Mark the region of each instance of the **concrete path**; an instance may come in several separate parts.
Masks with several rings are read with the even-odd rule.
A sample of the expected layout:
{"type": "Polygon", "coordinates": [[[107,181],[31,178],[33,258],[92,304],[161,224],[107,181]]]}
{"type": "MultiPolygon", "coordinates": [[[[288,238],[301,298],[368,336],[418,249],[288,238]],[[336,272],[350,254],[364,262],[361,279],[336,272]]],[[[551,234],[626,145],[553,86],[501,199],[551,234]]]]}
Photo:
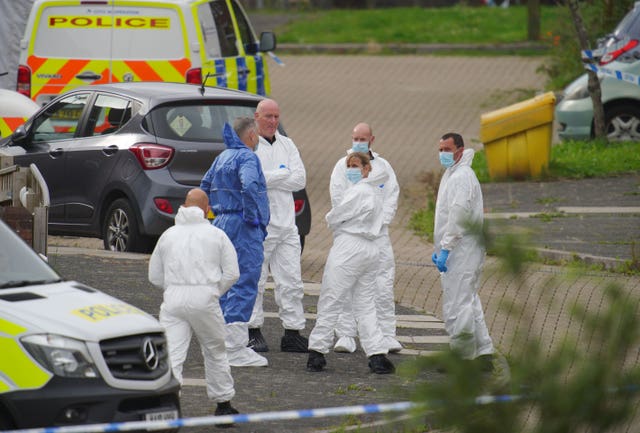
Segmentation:
{"type": "Polygon", "coordinates": [[[543,81],[536,71],[540,64],[540,58],[495,57],[373,56],[313,56],[281,56],[286,66],[280,67],[273,62],[269,64],[272,83],[272,97],[280,103],[282,123],[298,146],[307,170],[307,187],[313,214],[312,231],[306,242],[302,259],[305,280],[320,282],[325,259],[332,242],[331,234],[326,227],[324,216],[330,209],[328,186],[332,167],[351,144],[351,129],[357,122],[366,121],[372,125],[376,136],[374,148],[393,165],[401,187],[401,200],[391,233],[398,266],[397,275],[398,299],[414,298],[423,306],[419,299],[426,282],[416,271],[430,265],[431,247],[413,235],[407,228],[410,214],[427,203],[423,179],[430,172],[440,172],[436,146],[440,136],[449,131],[456,131],[462,134],[470,146],[479,148],[480,115],[518,99],[523,88],[533,92],[542,90],[543,81]],[[403,290],[410,291],[416,295],[404,295],[403,290]]]}

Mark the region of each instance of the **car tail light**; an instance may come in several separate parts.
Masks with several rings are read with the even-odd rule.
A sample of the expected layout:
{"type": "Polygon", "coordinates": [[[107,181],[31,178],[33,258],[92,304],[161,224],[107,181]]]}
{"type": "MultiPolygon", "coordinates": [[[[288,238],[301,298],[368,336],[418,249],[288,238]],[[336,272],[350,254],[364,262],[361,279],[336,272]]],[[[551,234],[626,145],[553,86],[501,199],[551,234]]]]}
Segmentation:
{"type": "Polygon", "coordinates": [[[186,83],[193,84],[201,85],[202,83],[202,73],[201,68],[192,68],[194,69],[189,69],[186,73],[186,83]]]}
{"type": "Polygon", "coordinates": [[[615,60],[623,54],[633,49],[638,45],[640,41],[636,39],[632,39],[622,47],[616,50],[609,53],[604,54],[600,60],[600,65],[604,65],[609,63],[615,60]]]}
{"type": "Polygon", "coordinates": [[[134,154],[144,170],[149,170],[158,169],[166,166],[171,159],[174,153],[174,149],[170,147],[155,144],[139,143],[130,147],[129,150],[134,154]]]}
{"type": "Polygon", "coordinates": [[[17,79],[17,89],[16,87],[17,92],[22,94],[30,98],[31,98],[31,73],[30,68],[24,65],[20,65],[18,68],[17,79]]]}
{"type": "Polygon", "coordinates": [[[294,199],[294,204],[295,214],[297,215],[301,213],[304,208],[305,205],[305,201],[302,199],[296,199],[295,201],[294,199]]]}
{"type": "Polygon", "coordinates": [[[171,204],[168,199],[162,198],[156,198],[155,197],[154,202],[157,208],[161,211],[169,214],[173,214],[173,208],[171,204]]]}

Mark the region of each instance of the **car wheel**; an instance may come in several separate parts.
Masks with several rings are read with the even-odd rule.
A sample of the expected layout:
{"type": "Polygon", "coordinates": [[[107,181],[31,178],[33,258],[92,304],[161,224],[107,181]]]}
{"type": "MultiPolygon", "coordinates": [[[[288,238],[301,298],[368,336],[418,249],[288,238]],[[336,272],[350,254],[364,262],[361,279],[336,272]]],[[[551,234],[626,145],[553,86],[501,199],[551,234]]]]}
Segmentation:
{"type": "Polygon", "coordinates": [[[3,412],[3,411],[0,407],[0,430],[5,430],[14,429],[15,427],[12,421],[10,416],[3,412]]]}
{"type": "Polygon", "coordinates": [[[147,239],[139,233],[138,226],[132,206],[127,199],[116,199],[109,207],[103,225],[102,231],[104,246],[106,250],[126,252],[147,252],[148,246],[147,239]]]}
{"type": "Polygon", "coordinates": [[[629,104],[620,104],[607,109],[605,115],[605,130],[609,141],[640,141],[640,107],[629,104]]]}

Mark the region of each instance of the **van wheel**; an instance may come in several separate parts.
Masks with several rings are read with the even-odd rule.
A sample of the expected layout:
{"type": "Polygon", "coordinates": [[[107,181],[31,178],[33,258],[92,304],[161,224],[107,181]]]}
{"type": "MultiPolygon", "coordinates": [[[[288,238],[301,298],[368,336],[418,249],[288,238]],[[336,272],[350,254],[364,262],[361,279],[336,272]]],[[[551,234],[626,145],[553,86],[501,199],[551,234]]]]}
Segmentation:
{"type": "Polygon", "coordinates": [[[607,137],[609,141],[640,141],[640,108],[635,105],[626,103],[613,106],[605,111],[605,128],[607,137]]]}
{"type": "Polygon", "coordinates": [[[125,252],[147,252],[149,243],[146,237],[142,236],[139,231],[134,211],[130,203],[125,199],[116,199],[109,207],[103,225],[102,233],[105,250],[125,252]]]}

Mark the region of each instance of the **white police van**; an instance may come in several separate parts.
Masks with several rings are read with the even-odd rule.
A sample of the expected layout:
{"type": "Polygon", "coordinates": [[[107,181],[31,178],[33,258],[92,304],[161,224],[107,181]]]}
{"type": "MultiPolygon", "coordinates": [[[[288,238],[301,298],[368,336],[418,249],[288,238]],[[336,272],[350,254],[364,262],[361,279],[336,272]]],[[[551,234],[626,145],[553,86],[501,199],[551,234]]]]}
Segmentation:
{"type": "Polygon", "coordinates": [[[117,422],[176,419],[180,417],[179,384],[171,372],[166,339],[163,329],[155,318],[135,307],[76,281],[65,281],[0,219],[0,430],[117,422]]]}

